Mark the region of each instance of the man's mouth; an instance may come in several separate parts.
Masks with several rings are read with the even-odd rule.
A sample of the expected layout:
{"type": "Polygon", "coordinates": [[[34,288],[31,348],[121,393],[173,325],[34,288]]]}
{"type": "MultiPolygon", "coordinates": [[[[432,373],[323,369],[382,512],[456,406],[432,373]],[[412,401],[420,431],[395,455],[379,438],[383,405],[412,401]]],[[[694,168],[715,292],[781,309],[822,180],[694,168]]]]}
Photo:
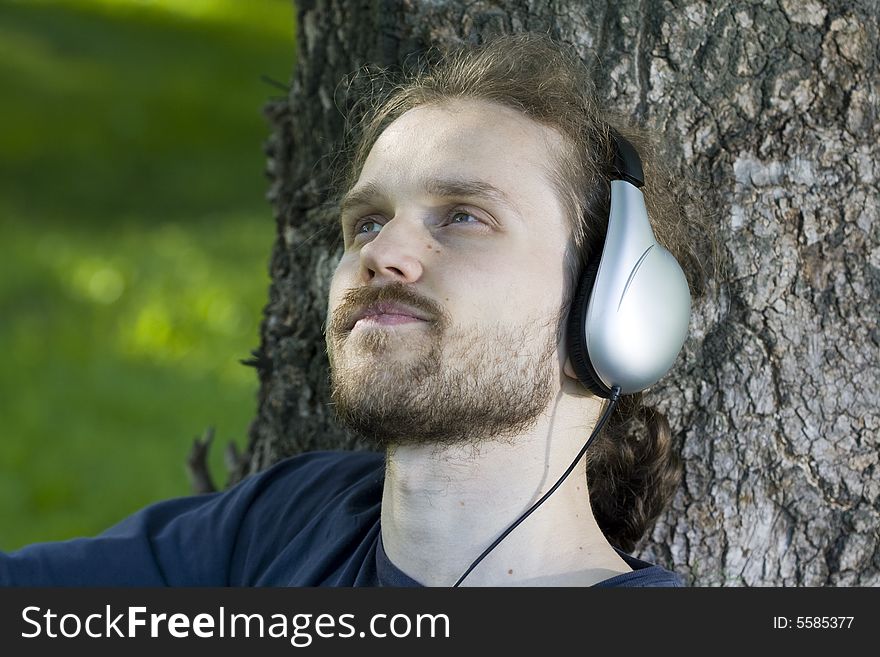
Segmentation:
{"type": "Polygon", "coordinates": [[[420,311],[402,304],[391,302],[378,302],[367,306],[356,312],[349,321],[349,330],[371,327],[392,326],[420,322],[427,322],[428,318],[420,311]]]}
{"type": "Polygon", "coordinates": [[[409,323],[423,323],[425,321],[409,315],[397,314],[384,314],[373,315],[362,318],[356,322],[352,330],[370,327],[381,326],[387,326],[404,324],[409,323]]]}

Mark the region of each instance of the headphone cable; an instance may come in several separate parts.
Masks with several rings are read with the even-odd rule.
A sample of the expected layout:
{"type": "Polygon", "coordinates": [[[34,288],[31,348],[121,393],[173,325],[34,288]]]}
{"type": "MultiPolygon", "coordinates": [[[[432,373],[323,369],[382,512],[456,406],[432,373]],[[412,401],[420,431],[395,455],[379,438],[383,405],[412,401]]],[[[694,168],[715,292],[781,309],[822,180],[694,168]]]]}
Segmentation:
{"type": "Polygon", "coordinates": [[[549,497],[563,482],[570,474],[584,455],[590,445],[597,436],[618,403],[620,395],[620,386],[611,387],[610,403],[598,420],[590,436],[571,464],[556,483],[530,508],[514,522],[478,557],[472,563],[452,587],[459,587],[462,582],[483,559],[505,538],[549,497]]]}

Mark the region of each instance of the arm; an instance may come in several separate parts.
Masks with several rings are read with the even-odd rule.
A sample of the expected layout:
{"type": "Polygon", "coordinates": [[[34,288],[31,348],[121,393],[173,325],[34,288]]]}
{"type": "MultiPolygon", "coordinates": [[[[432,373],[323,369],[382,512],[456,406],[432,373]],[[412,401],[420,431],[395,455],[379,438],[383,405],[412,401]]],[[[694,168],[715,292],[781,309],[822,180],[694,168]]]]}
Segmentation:
{"type": "Polygon", "coordinates": [[[168,500],[146,507],[95,537],[31,545],[10,554],[0,553],[0,586],[228,586],[230,561],[236,548],[239,529],[247,511],[265,484],[263,475],[257,475],[224,492],[168,500]]]}
{"type": "MultiPolygon", "coordinates": [[[[283,460],[263,472],[251,476],[227,491],[165,501],[146,507],[96,537],[32,545],[10,554],[0,553],[0,586],[249,586],[265,580],[266,571],[273,573],[267,580],[290,586],[288,572],[311,559],[328,557],[322,553],[305,553],[300,550],[319,539],[327,541],[328,526],[318,523],[331,510],[352,502],[352,486],[371,504],[380,496],[384,455],[368,453],[314,452],[283,460]]],[[[358,521],[357,509],[345,509],[332,518],[342,517],[347,526],[358,521]]]]}

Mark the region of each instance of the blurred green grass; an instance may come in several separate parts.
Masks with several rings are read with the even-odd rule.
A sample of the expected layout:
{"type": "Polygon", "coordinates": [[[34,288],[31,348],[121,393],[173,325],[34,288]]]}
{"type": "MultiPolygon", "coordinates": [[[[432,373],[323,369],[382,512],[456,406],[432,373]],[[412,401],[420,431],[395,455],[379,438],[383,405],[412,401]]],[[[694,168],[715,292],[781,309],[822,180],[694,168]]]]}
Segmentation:
{"type": "Polygon", "coordinates": [[[261,114],[262,105],[279,91],[259,78],[287,81],[293,65],[294,10],[290,0],[117,0],[0,2],[0,342],[3,348],[0,384],[0,550],[9,551],[29,543],[95,534],[150,502],[190,493],[184,463],[193,438],[213,424],[218,430],[210,465],[220,486],[225,480],[220,447],[231,439],[244,447],[248,423],[254,415],[257,383],[254,371],[239,364],[258,343],[258,324],[268,285],[267,265],[275,227],[265,196],[263,141],[269,133],[261,114]]]}

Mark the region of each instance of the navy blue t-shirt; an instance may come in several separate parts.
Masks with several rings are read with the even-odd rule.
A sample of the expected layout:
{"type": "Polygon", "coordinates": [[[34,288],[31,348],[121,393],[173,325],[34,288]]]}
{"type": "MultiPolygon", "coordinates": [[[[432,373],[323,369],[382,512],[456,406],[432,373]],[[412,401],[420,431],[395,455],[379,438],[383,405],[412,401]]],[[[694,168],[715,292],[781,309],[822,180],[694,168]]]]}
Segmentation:
{"type": "MultiPolygon", "coordinates": [[[[391,563],[381,544],[380,511],[384,477],[384,454],[369,452],[312,452],[287,459],[223,492],[167,500],[148,506],[95,537],[31,545],[10,554],[0,553],[0,586],[421,586],[391,563]]],[[[617,551],[633,570],[595,584],[600,587],[633,587],[684,586],[677,574],[617,551]]]]}

